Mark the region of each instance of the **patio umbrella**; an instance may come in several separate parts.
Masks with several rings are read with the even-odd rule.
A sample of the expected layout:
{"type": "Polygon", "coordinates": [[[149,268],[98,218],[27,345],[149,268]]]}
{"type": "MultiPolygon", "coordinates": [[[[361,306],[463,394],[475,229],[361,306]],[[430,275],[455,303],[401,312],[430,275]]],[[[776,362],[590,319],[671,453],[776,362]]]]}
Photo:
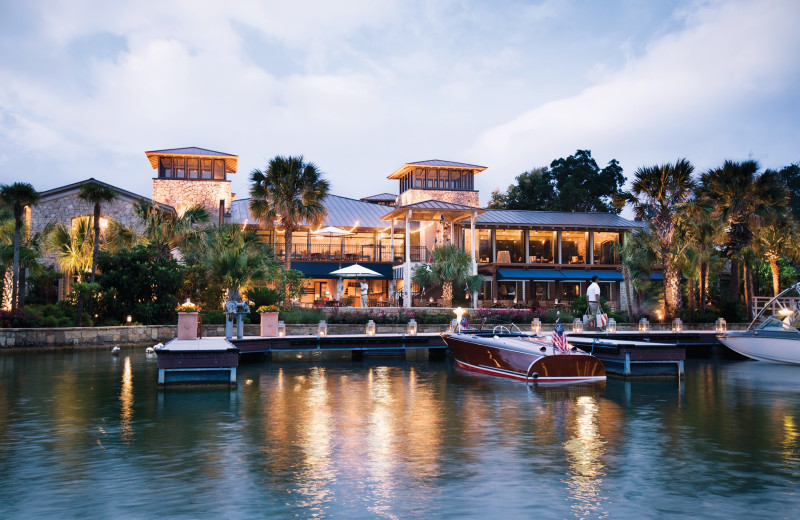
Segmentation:
{"type": "Polygon", "coordinates": [[[347,236],[353,234],[349,231],[333,226],[328,226],[311,232],[312,235],[319,236],[325,236],[329,237],[329,254],[330,254],[332,239],[334,237],[338,237],[347,236]]]}
{"type": "Polygon", "coordinates": [[[352,264],[350,266],[336,270],[329,274],[343,278],[356,278],[379,277],[383,276],[380,273],[365,267],[358,264],[352,264]]]}

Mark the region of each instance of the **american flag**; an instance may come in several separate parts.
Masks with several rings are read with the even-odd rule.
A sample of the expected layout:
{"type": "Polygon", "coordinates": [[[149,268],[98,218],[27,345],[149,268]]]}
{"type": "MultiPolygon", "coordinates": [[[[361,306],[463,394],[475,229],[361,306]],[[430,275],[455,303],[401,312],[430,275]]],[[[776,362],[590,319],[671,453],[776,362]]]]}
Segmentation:
{"type": "Polygon", "coordinates": [[[565,332],[563,326],[561,322],[560,317],[558,317],[551,337],[551,342],[554,348],[563,353],[567,353],[569,351],[569,347],[567,341],[565,332]]]}

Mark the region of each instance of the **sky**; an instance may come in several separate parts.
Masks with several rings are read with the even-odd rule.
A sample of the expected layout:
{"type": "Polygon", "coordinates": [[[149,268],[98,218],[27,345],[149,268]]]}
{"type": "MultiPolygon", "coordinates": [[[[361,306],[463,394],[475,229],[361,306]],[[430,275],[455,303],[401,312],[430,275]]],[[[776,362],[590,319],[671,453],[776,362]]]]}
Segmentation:
{"type": "Polygon", "coordinates": [[[248,198],[250,173],[277,155],[302,155],[324,172],[334,194],[353,198],[398,191],[398,184],[385,178],[407,162],[439,159],[488,166],[475,180],[484,206],[494,188],[505,190],[520,173],[588,148],[601,167],[617,158],[629,180],[637,168],[688,158],[700,173],[730,160],[756,159],[763,167],[776,169],[800,161],[800,2],[793,0],[544,0],[540,1],[406,0],[291,0],[180,1],[2,0],[0,7],[0,183],[29,182],[40,192],[92,177],[149,198],[154,174],[144,151],[193,146],[239,155],[239,172],[230,177],[237,199],[248,198]]]}

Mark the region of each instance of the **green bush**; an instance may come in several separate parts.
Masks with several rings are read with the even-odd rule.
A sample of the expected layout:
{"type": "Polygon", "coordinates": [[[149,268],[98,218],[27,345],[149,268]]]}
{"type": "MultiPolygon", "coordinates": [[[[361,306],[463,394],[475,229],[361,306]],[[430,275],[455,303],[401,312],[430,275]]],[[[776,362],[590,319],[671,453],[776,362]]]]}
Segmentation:
{"type": "Polygon", "coordinates": [[[223,310],[218,310],[213,310],[202,311],[202,320],[203,324],[225,324],[225,314],[223,310]]]}
{"type": "Polygon", "coordinates": [[[310,324],[317,323],[321,320],[326,319],[321,310],[310,308],[292,308],[288,310],[281,310],[278,318],[286,323],[297,324],[310,324]]]}
{"type": "Polygon", "coordinates": [[[58,321],[60,320],[56,317],[51,315],[52,316],[46,316],[40,320],[40,326],[43,327],[53,328],[58,326],[58,321]]]}
{"type": "Polygon", "coordinates": [[[65,316],[63,317],[58,319],[58,327],[73,327],[74,325],[74,320],[69,317],[65,316]]]}

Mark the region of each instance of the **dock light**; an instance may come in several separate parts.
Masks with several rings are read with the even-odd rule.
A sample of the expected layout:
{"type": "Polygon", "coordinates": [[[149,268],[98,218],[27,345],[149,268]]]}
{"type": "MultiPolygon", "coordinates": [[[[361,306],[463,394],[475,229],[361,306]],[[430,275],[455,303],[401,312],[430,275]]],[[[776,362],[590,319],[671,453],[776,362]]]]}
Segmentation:
{"type": "Polygon", "coordinates": [[[792,315],[794,311],[790,308],[785,307],[778,310],[777,314],[781,316],[787,316],[792,315]]]}
{"type": "Polygon", "coordinates": [[[460,332],[461,328],[462,318],[465,313],[465,311],[462,307],[458,307],[453,311],[456,315],[457,322],[456,327],[453,329],[460,332]]]}
{"type": "Polygon", "coordinates": [[[429,303],[433,304],[432,303],[434,302],[434,298],[432,297],[429,298],[429,303]]]}
{"type": "Polygon", "coordinates": [[[615,333],[617,330],[617,324],[615,320],[616,319],[610,318],[607,323],[606,330],[609,333],[615,333]]]}
{"type": "Polygon", "coordinates": [[[647,318],[642,318],[639,323],[639,331],[642,332],[647,332],[649,329],[649,322],[647,318]]]}
{"type": "Polygon", "coordinates": [[[375,324],[373,320],[369,320],[366,326],[366,334],[369,336],[374,336],[375,334],[375,324]]]}
{"type": "Polygon", "coordinates": [[[672,323],[672,331],[678,333],[682,332],[683,328],[682,320],[679,318],[675,318],[672,323]]]}
{"type": "Polygon", "coordinates": [[[127,315],[126,317],[126,321],[127,325],[130,325],[132,322],[132,317],[131,315],[127,315]]]}
{"type": "Polygon", "coordinates": [[[514,298],[513,303],[516,305],[518,302],[517,298],[514,298]]]}
{"type": "Polygon", "coordinates": [[[725,333],[727,330],[726,320],[723,318],[718,318],[715,323],[715,332],[720,333],[725,333]]]}
{"type": "Polygon", "coordinates": [[[286,327],[284,321],[278,321],[277,329],[277,333],[279,337],[281,337],[285,336],[286,332],[286,327]]]}
{"type": "Polygon", "coordinates": [[[554,304],[557,305],[558,305],[559,301],[559,299],[557,298],[554,299],[554,304]]]}
{"type": "Polygon", "coordinates": [[[407,332],[408,334],[413,336],[417,335],[417,323],[414,318],[410,319],[408,323],[407,332]]]}
{"type": "Polygon", "coordinates": [[[323,337],[327,335],[327,324],[325,320],[320,320],[318,327],[318,335],[319,337],[323,337]]]}
{"type": "Polygon", "coordinates": [[[577,318],[573,320],[573,332],[579,332],[577,333],[583,332],[583,323],[581,319],[577,318]]]}
{"type": "Polygon", "coordinates": [[[534,318],[531,323],[531,330],[532,332],[537,334],[541,332],[541,322],[539,318],[534,318]]]}
{"type": "Polygon", "coordinates": [[[497,298],[493,299],[493,303],[496,304],[497,304],[497,299],[495,299],[497,298]]]}

